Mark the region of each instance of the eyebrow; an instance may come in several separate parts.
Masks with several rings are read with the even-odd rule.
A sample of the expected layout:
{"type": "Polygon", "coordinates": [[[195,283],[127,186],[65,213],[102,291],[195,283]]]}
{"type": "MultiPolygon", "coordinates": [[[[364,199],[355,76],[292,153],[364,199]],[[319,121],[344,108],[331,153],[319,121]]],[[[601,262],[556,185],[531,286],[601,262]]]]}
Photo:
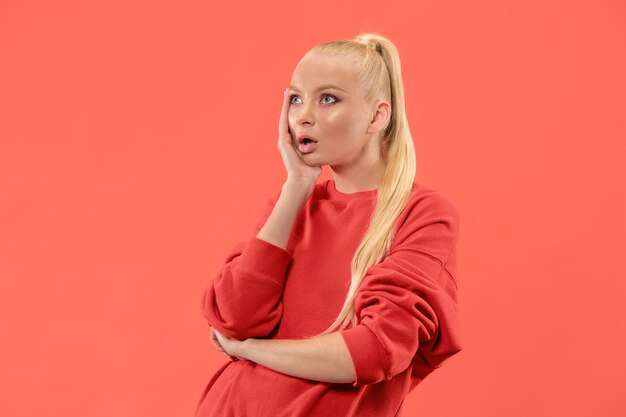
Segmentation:
{"type": "MultiPolygon", "coordinates": [[[[314,92],[317,92],[326,89],[334,89],[339,90],[345,93],[349,93],[348,92],[341,88],[335,85],[331,84],[325,84],[327,85],[323,85],[316,89],[314,92]]],[[[294,86],[290,86],[289,88],[293,90],[298,91],[300,92],[301,90],[294,86]]]]}

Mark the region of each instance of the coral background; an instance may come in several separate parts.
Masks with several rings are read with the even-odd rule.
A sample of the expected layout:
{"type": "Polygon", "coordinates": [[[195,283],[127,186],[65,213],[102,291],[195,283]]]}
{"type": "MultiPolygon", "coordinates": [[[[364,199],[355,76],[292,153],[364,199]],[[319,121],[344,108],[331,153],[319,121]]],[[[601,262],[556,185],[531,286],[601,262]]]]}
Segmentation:
{"type": "MultiPolygon", "coordinates": [[[[626,337],[624,333],[626,282],[626,184],[626,3],[622,1],[489,1],[313,2],[89,1],[5,1],[0,2],[0,407],[1,416],[190,416],[209,377],[227,359],[210,344],[208,326],[200,314],[200,296],[233,244],[248,237],[265,201],[279,189],[286,176],[275,143],[283,88],[288,86],[293,68],[304,53],[317,43],[373,30],[390,38],[401,52],[407,110],[418,157],[418,180],[448,194],[461,208],[460,293],[465,349],[422,383],[405,400],[403,415],[427,417],[626,416],[626,337]]],[[[326,167],[320,180],[331,177],[326,167]]]]}

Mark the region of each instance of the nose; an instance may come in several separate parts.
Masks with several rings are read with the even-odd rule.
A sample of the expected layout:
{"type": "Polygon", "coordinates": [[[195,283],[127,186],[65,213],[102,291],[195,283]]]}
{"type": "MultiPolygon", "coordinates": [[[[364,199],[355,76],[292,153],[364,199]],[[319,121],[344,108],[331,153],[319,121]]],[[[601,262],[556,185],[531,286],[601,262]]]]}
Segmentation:
{"type": "Polygon", "coordinates": [[[298,108],[292,108],[296,115],[295,120],[297,126],[301,126],[305,124],[310,124],[308,125],[314,124],[314,114],[313,107],[315,103],[308,104],[304,103],[302,104],[298,104],[298,108]]]}

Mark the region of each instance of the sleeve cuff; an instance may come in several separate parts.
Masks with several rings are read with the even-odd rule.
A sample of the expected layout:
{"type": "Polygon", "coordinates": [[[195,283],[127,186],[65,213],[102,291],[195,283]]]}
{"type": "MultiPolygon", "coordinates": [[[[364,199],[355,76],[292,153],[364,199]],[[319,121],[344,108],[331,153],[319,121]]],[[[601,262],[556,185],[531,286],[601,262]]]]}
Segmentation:
{"type": "Polygon", "coordinates": [[[284,284],[287,268],[293,257],[291,252],[254,236],[247,244],[242,253],[239,259],[239,265],[259,275],[269,279],[281,286],[284,284]]]}
{"type": "Polygon", "coordinates": [[[352,386],[359,386],[383,381],[387,379],[386,370],[386,357],[378,339],[370,328],[362,324],[360,324],[352,328],[340,331],[350,353],[355,371],[356,378],[352,386]]]}

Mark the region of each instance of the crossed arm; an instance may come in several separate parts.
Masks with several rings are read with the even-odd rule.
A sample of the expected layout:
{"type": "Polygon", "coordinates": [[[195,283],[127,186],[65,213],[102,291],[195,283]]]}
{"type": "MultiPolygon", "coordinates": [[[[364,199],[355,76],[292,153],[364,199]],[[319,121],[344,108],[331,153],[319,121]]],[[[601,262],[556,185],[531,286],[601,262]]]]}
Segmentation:
{"type": "Polygon", "coordinates": [[[322,336],[317,336],[307,339],[259,339],[251,338],[240,342],[233,339],[229,340],[235,343],[228,347],[234,355],[254,362],[281,373],[302,378],[331,383],[351,383],[355,381],[355,371],[347,345],[338,331],[322,336]]]}

